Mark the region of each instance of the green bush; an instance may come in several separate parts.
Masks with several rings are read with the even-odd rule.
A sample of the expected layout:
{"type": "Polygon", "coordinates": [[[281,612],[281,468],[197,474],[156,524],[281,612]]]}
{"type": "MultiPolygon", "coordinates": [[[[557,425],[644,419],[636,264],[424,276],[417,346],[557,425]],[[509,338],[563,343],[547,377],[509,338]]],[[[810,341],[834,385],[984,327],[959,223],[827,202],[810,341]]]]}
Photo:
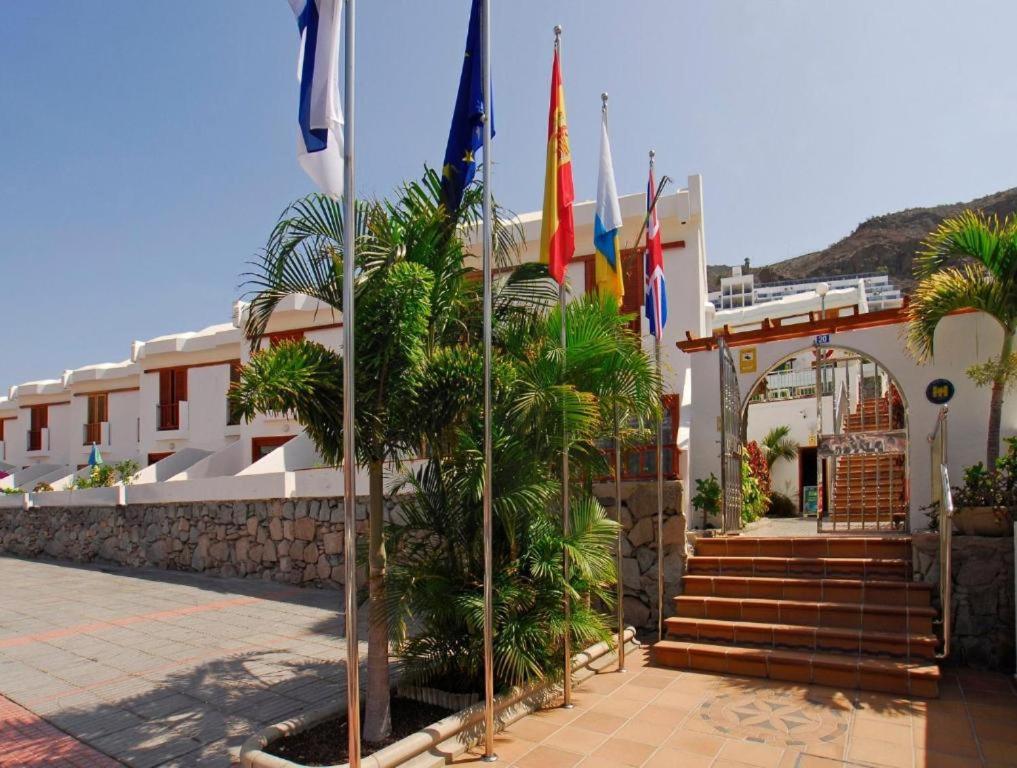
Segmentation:
{"type": "Polygon", "coordinates": [[[798,513],[795,507],[793,500],[785,494],[775,491],[771,493],[768,509],[766,513],[767,517],[784,518],[797,517],[798,513]]]}
{"type": "Polygon", "coordinates": [[[87,476],[75,478],[69,486],[70,490],[81,489],[111,487],[118,484],[130,485],[132,476],[139,470],[138,462],[131,460],[126,460],[115,464],[100,464],[93,467],[87,476]]]}
{"type": "Polygon", "coordinates": [[[696,492],[691,501],[694,508],[704,514],[704,524],[710,515],[716,515],[720,513],[721,487],[716,477],[712,472],[709,478],[702,478],[696,479],[696,492]]]}

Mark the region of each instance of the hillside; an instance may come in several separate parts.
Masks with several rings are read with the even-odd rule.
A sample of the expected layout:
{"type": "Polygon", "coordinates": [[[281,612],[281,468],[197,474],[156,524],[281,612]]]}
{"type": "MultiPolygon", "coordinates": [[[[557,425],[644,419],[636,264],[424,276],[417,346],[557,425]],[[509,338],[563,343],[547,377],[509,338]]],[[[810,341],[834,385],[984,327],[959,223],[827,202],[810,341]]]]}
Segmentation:
{"type": "MultiPolygon", "coordinates": [[[[759,282],[878,271],[885,269],[897,285],[906,293],[912,288],[912,259],[922,239],[946,217],[957,214],[967,208],[978,209],[1001,216],[1017,213],[1017,187],[967,202],[921,208],[913,208],[872,218],[862,223],[848,236],[822,250],[795,257],[763,267],[750,269],[759,282]]],[[[730,267],[717,265],[708,268],[710,290],[718,290],[720,277],[730,275],[730,267]]]]}

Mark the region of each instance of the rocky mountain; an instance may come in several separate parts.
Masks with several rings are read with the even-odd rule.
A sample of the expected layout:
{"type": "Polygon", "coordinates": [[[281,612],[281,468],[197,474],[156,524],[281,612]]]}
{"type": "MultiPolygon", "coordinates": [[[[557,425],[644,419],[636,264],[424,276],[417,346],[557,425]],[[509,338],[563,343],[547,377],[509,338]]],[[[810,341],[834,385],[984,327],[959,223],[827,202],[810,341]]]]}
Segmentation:
{"type": "MultiPolygon", "coordinates": [[[[871,218],[861,224],[848,236],[822,250],[795,257],[762,267],[749,269],[756,277],[757,283],[788,279],[797,279],[867,272],[886,271],[895,283],[906,293],[913,287],[912,262],[915,253],[924,237],[944,219],[970,207],[1001,216],[1017,213],[1017,187],[967,202],[920,208],[912,208],[871,218]]],[[[710,290],[718,290],[720,277],[730,274],[730,266],[709,266],[708,275],[710,290]]]]}

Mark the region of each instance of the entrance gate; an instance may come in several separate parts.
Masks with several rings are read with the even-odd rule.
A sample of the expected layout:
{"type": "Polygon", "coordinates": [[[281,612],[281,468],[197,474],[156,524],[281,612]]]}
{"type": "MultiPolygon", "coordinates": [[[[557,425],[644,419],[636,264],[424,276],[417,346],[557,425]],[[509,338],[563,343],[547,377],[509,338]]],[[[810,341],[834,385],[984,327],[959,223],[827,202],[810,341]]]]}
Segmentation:
{"type": "Polygon", "coordinates": [[[889,373],[874,360],[854,354],[835,356],[834,350],[817,341],[815,345],[818,488],[817,499],[817,526],[819,531],[908,530],[909,522],[906,412],[900,392],[889,373]],[[832,424],[824,424],[823,394],[833,398],[832,424]]]}
{"type": "Polygon", "coordinates": [[[742,492],[742,431],[741,427],[742,409],[738,383],[738,373],[726,341],[720,338],[718,346],[720,371],[721,401],[720,429],[721,437],[721,497],[720,501],[721,527],[723,532],[736,531],[740,529],[743,503],[742,492]]]}

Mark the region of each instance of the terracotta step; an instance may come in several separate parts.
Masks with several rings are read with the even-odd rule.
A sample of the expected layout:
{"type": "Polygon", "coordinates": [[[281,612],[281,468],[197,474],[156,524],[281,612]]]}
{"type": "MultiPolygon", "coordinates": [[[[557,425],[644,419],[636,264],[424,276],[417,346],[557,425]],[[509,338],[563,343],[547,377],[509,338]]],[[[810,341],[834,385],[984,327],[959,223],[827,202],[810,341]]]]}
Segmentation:
{"type": "Polygon", "coordinates": [[[839,579],[806,579],[733,576],[718,576],[688,575],[683,578],[683,594],[691,596],[799,600],[923,607],[929,607],[931,603],[932,584],[918,582],[839,579]]]}
{"type": "Polygon", "coordinates": [[[679,617],[751,622],[802,625],[816,627],[842,628],[884,632],[932,634],[932,622],[937,613],[931,608],[791,600],[779,600],[760,598],[730,598],[682,595],[673,599],[679,617]]]}
{"type": "Polygon", "coordinates": [[[759,648],[747,648],[669,640],[663,640],[651,647],[651,657],[655,663],[671,667],[817,684],[843,688],[856,688],[915,696],[938,697],[939,668],[934,664],[912,663],[856,656],[759,648]]]}
{"type": "Polygon", "coordinates": [[[869,631],[854,629],[781,624],[765,624],[680,617],[672,617],[665,620],[668,639],[707,643],[727,643],[739,646],[753,646],[837,653],[881,655],[908,658],[934,659],[938,641],[935,635],[869,631]]]}
{"type": "Polygon", "coordinates": [[[695,543],[695,555],[736,556],[742,557],[753,556],[811,558],[879,558],[910,559],[910,539],[906,537],[810,537],[776,538],[738,536],[698,538],[695,543]]]}
{"type": "Polygon", "coordinates": [[[910,581],[912,567],[909,560],[864,558],[798,558],[776,557],[714,557],[697,555],[688,558],[688,570],[689,574],[719,575],[769,576],[901,580],[910,581]]]}

